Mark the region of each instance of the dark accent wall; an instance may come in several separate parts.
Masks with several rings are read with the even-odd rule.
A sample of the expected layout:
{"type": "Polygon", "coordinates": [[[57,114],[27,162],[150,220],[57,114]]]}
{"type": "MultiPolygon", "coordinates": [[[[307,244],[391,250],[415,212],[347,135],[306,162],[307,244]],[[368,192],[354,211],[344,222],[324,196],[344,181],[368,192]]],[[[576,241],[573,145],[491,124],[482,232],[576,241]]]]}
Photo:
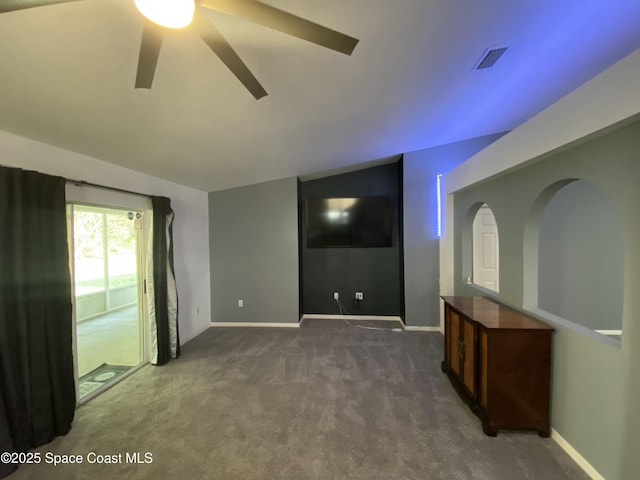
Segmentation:
{"type": "Polygon", "coordinates": [[[339,308],[333,297],[333,292],[338,292],[341,300],[349,313],[357,315],[397,316],[404,317],[403,251],[402,232],[402,159],[399,162],[319,179],[301,182],[299,191],[300,243],[301,314],[339,314],[339,308]],[[394,216],[391,247],[381,248],[307,248],[307,237],[305,211],[306,198],[359,197],[364,196],[391,196],[394,216]],[[363,292],[364,300],[360,302],[355,301],[355,292],[363,292]]]}

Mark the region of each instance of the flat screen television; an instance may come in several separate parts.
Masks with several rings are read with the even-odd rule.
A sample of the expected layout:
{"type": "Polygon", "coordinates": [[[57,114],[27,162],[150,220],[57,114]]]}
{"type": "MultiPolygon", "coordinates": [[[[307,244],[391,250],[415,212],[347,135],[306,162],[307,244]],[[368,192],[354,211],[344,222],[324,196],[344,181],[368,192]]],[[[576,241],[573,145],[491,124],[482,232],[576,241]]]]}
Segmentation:
{"type": "Polygon", "coordinates": [[[388,196],[372,196],[352,198],[310,198],[306,200],[307,248],[350,247],[357,248],[392,247],[393,216],[392,197],[388,196]]]}

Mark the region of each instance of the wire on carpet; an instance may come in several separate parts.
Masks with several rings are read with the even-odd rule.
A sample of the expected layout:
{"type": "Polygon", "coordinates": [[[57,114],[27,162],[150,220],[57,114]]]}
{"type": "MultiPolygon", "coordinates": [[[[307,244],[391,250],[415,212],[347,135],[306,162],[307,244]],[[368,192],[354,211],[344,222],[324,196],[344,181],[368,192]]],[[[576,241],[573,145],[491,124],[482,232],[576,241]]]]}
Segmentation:
{"type": "MultiPolygon", "coordinates": [[[[358,325],[353,324],[346,319],[343,319],[344,322],[353,328],[358,328],[365,329],[369,330],[402,331],[401,329],[393,329],[374,327],[370,327],[358,325]]],[[[348,315],[349,313],[346,308],[339,299],[335,299],[336,303],[338,304],[339,310],[340,315],[348,315]]]]}

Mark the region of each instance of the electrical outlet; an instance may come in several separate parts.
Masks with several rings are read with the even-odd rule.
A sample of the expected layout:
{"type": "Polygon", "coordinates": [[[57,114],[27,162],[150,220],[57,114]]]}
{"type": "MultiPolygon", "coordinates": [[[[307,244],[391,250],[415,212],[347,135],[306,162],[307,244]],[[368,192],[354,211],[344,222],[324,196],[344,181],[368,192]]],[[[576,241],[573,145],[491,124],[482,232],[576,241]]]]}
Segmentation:
{"type": "Polygon", "coordinates": [[[363,300],[363,293],[361,292],[356,292],[355,295],[355,299],[358,300],[363,300]]]}
{"type": "Polygon", "coordinates": [[[243,301],[244,300],[240,299],[238,301],[238,307],[243,307],[243,301]]]}
{"type": "Polygon", "coordinates": [[[333,298],[334,300],[338,300],[339,298],[339,294],[338,292],[334,292],[333,294],[333,298]]]}

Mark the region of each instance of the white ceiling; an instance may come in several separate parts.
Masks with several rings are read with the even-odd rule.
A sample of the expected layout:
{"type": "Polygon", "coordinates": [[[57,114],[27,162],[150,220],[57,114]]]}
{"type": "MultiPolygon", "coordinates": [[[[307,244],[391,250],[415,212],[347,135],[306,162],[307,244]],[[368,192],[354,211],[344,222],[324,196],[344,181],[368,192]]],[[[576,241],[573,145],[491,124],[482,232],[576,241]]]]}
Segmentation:
{"type": "Polygon", "coordinates": [[[133,89],[142,24],[132,0],[84,0],[75,2],[0,14],[0,129],[206,191],[211,191],[296,175],[304,175],[379,159],[400,153],[512,129],[640,46],[640,0],[323,0],[265,0],[272,5],[360,39],[351,58],[228,15],[206,11],[270,94],[257,102],[198,37],[187,29],[166,35],[151,91],[133,89]],[[504,45],[510,48],[491,70],[471,72],[486,48],[504,45]]]}

